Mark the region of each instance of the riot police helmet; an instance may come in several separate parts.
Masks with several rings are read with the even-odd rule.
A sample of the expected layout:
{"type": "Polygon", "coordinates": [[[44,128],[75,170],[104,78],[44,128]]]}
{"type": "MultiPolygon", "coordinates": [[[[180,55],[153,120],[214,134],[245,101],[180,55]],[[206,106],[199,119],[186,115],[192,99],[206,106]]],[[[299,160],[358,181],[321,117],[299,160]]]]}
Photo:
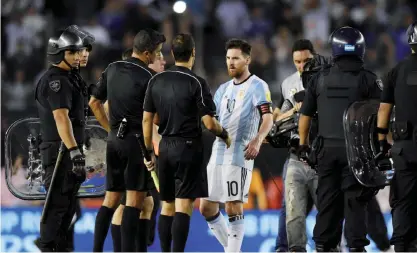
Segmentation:
{"type": "Polygon", "coordinates": [[[408,27],[407,31],[408,43],[415,53],[417,53],[417,21],[415,21],[408,27]]]}
{"type": "Polygon", "coordinates": [[[66,29],[67,30],[58,30],[54,35],[49,38],[47,52],[48,60],[53,64],[58,64],[62,61],[65,61],[65,51],[80,51],[85,47],[81,38],[77,34],[66,29]]]}
{"type": "Polygon", "coordinates": [[[347,55],[351,55],[356,56],[363,60],[365,53],[366,46],[364,37],[362,33],[357,29],[347,26],[336,29],[330,36],[330,42],[332,49],[332,54],[333,58],[338,58],[336,57],[347,55]]]}
{"type": "Polygon", "coordinates": [[[95,41],[95,37],[90,33],[86,31],[81,29],[79,26],[75,25],[72,25],[67,28],[68,32],[69,31],[76,33],[82,40],[84,47],[86,47],[88,51],[92,51],[92,47],[95,41]]]}

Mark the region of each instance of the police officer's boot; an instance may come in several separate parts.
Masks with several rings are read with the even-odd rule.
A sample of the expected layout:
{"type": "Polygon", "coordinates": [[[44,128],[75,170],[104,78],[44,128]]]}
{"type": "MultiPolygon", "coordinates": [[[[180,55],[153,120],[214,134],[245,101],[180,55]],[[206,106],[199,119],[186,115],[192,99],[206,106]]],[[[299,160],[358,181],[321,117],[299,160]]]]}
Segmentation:
{"type": "Polygon", "coordinates": [[[361,247],[357,248],[349,248],[349,252],[366,252],[365,248],[364,247],[361,247]]]}
{"type": "Polygon", "coordinates": [[[316,251],[319,252],[340,252],[340,248],[338,246],[334,248],[330,248],[326,247],[323,245],[317,245],[316,243],[316,251]]]}

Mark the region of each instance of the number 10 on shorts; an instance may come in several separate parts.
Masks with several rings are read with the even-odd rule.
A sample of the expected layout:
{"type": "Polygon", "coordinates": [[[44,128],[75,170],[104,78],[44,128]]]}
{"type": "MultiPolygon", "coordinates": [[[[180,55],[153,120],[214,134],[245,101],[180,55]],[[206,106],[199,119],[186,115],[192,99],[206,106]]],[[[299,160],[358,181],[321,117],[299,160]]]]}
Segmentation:
{"type": "Polygon", "coordinates": [[[228,196],[230,197],[231,196],[237,196],[238,194],[238,183],[235,181],[227,181],[228,196]]]}

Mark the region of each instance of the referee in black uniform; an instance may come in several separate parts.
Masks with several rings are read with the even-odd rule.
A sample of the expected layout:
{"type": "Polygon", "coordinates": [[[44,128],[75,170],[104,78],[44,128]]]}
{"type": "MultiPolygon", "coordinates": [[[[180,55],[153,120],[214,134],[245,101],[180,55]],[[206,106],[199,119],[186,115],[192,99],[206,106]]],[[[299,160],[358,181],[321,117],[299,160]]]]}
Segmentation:
{"type": "MultiPolygon", "coordinates": [[[[203,159],[203,149],[201,119],[209,130],[226,141],[228,148],[230,144],[230,139],[226,130],[221,127],[215,117],[215,107],[212,99],[208,101],[207,96],[211,96],[206,82],[191,71],[195,58],[195,45],[192,36],[187,34],[179,34],[172,41],[172,51],[175,61],[175,65],[169,69],[156,75],[150,80],[144,103],[143,130],[146,148],[152,153],[152,127],[155,112],[159,115],[159,133],[162,137],[159,148],[159,159],[158,164],[159,168],[160,194],[161,200],[175,205],[175,214],[172,225],[173,252],[183,252],[185,248],[193,205],[194,199],[208,196],[207,175],[202,165],[203,159]]],[[[153,162],[144,161],[149,169],[153,170],[153,162]]],[[[163,237],[169,237],[169,234],[163,235],[159,235],[163,237]]]]}
{"type": "MultiPolygon", "coordinates": [[[[146,29],[139,32],[134,39],[134,47],[132,57],[125,60],[111,63],[102,74],[90,101],[90,106],[101,125],[105,128],[110,127],[110,132],[108,137],[106,158],[108,167],[106,182],[107,191],[103,205],[100,209],[96,219],[94,251],[102,251],[102,246],[108,230],[114,210],[118,205],[123,192],[126,191],[126,205],[123,211],[121,227],[121,252],[131,252],[136,251],[135,244],[135,239],[139,225],[139,214],[148,190],[152,186],[149,172],[144,165],[140,150],[140,146],[135,135],[142,133],[142,113],[143,103],[149,79],[156,73],[148,67],[160,53],[165,37],[156,31],[146,29]],[[109,105],[109,120],[108,122],[102,103],[107,100],[109,105]]],[[[144,247],[141,252],[146,251],[146,243],[143,243],[144,247]]]]}

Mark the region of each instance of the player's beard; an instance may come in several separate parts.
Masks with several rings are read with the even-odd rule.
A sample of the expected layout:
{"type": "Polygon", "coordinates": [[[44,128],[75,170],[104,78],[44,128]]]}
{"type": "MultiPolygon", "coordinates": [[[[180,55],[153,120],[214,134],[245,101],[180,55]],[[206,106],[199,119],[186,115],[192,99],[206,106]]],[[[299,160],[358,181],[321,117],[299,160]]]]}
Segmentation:
{"type": "Polygon", "coordinates": [[[237,79],[241,77],[244,72],[244,70],[243,69],[239,69],[235,67],[233,70],[235,71],[231,71],[229,67],[228,70],[228,72],[229,76],[233,78],[237,78],[237,79]]]}

